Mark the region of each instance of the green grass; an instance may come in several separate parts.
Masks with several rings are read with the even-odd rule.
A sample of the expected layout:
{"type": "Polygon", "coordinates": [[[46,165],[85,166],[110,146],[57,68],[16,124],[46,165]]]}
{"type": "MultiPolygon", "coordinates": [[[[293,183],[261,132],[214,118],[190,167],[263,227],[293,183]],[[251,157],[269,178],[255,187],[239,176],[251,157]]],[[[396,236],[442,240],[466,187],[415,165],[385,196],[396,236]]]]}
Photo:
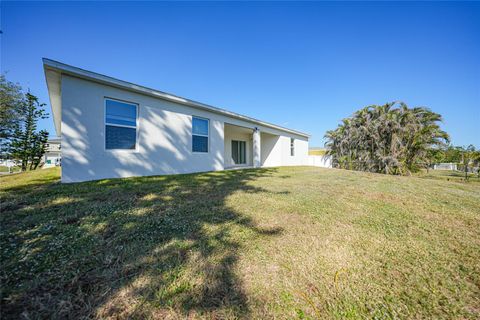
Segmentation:
{"type": "Polygon", "coordinates": [[[317,319],[479,319],[480,313],[480,184],[423,177],[405,177],[309,167],[253,169],[187,175],[116,179],[65,185],[59,184],[59,168],[54,168],[0,177],[1,215],[1,319],[36,318],[232,319],[236,318],[317,319]]]}
{"type": "MultiPolygon", "coordinates": [[[[9,172],[9,167],[0,165],[0,172],[6,172],[4,173],[9,172]]],[[[16,166],[15,166],[10,169],[13,172],[18,172],[22,169],[20,167],[16,166]]]]}
{"type": "MultiPolygon", "coordinates": [[[[465,173],[460,171],[440,170],[429,170],[428,174],[425,170],[418,173],[417,176],[422,178],[433,179],[461,182],[465,182],[465,173]]],[[[468,173],[467,178],[468,176],[468,182],[475,183],[480,183],[480,179],[478,175],[473,173],[468,173]]]]}

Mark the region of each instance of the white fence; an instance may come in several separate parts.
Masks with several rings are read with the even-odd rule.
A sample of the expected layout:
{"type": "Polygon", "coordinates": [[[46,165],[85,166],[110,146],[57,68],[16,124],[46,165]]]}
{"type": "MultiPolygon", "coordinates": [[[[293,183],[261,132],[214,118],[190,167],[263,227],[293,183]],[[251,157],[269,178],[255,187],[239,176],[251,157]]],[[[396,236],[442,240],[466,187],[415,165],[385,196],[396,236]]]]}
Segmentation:
{"type": "Polygon", "coordinates": [[[433,169],[436,170],[452,170],[456,171],[457,169],[457,164],[455,163],[437,163],[439,164],[435,164],[433,169]]]}
{"type": "Polygon", "coordinates": [[[12,167],[16,165],[15,161],[11,160],[7,160],[1,159],[0,161],[0,165],[10,167],[12,167]]]}
{"type": "Polygon", "coordinates": [[[322,167],[327,168],[332,168],[331,161],[328,157],[316,155],[309,155],[308,157],[309,165],[312,166],[322,167]]]}

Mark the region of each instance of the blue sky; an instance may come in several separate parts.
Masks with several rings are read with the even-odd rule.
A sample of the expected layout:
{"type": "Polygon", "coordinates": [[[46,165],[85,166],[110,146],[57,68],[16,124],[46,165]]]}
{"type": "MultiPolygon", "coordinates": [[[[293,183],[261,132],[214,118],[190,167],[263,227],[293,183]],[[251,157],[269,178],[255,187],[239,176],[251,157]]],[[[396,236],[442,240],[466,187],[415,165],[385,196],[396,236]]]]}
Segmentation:
{"type": "MultiPolygon", "coordinates": [[[[41,60],[46,57],[125,80],[168,92],[312,134],[310,146],[322,146],[325,131],[336,127],[339,121],[363,106],[401,100],[412,106],[426,106],[443,115],[445,128],[456,145],[480,144],[480,2],[425,2],[387,3],[303,2],[169,3],[55,2],[47,3],[9,2],[1,1],[1,70],[9,80],[18,82],[35,94],[50,108],[41,60]]],[[[41,126],[54,134],[52,119],[41,121],[41,126]]]]}

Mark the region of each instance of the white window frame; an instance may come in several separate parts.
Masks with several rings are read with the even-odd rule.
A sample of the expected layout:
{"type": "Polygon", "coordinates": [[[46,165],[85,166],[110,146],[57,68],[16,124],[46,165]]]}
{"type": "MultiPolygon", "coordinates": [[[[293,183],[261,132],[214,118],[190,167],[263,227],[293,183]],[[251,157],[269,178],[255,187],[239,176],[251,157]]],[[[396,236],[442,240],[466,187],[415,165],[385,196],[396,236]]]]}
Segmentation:
{"type": "Polygon", "coordinates": [[[290,138],[290,155],[291,157],[295,156],[295,140],[294,138],[290,138]]]}
{"type": "Polygon", "coordinates": [[[103,118],[104,122],[103,131],[104,151],[111,152],[138,152],[139,148],[139,104],[133,102],[115,98],[108,97],[104,96],[104,113],[103,118]],[[136,130],[135,145],[135,149],[106,149],[106,125],[113,126],[131,128],[137,129],[136,130]],[[107,100],[115,101],[135,106],[136,110],[136,124],[135,126],[115,124],[111,124],[107,123],[106,118],[106,112],[107,100]]]}
{"type": "Polygon", "coordinates": [[[195,154],[209,154],[210,152],[210,119],[203,117],[192,115],[191,120],[191,152],[195,154]],[[193,131],[193,119],[195,118],[207,121],[208,133],[207,135],[199,134],[194,134],[193,131]],[[193,136],[198,136],[207,137],[207,152],[197,151],[193,151],[193,136]]]}

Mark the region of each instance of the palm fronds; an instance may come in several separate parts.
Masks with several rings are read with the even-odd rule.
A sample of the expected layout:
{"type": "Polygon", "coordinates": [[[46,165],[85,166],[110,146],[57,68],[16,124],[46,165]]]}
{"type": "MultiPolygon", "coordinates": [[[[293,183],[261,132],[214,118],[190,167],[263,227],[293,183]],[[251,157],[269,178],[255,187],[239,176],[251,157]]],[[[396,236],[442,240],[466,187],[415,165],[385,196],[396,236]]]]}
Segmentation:
{"type": "Polygon", "coordinates": [[[329,131],[325,134],[327,154],[331,159],[334,167],[356,170],[375,172],[380,172],[388,174],[409,174],[418,170],[428,162],[429,150],[434,146],[441,145],[449,140],[448,134],[440,128],[439,124],[442,120],[441,115],[423,107],[409,108],[404,102],[392,102],[381,106],[373,105],[363,108],[355,113],[350,117],[342,120],[341,124],[334,130],[329,131]]]}

